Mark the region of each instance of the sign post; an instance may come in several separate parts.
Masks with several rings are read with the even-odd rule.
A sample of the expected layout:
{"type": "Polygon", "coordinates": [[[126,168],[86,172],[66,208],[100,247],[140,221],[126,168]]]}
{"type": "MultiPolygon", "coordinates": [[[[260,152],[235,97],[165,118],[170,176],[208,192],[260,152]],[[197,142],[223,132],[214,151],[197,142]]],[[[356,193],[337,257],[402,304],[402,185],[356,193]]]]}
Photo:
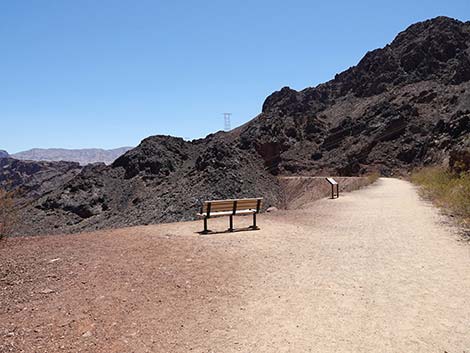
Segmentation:
{"type": "Polygon", "coordinates": [[[331,198],[334,199],[335,197],[335,188],[336,190],[336,198],[339,198],[339,186],[338,182],[334,179],[330,177],[327,177],[326,179],[331,186],[331,198]]]}

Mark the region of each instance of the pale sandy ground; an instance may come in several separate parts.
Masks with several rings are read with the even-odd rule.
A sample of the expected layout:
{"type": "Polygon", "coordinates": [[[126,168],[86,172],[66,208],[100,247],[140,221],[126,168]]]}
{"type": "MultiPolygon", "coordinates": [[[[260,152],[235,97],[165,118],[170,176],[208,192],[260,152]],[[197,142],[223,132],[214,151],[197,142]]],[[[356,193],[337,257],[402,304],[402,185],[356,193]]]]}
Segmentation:
{"type": "MultiPolygon", "coordinates": [[[[323,199],[301,210],[278,212],[259,216],[260,231],[198,236],[202,221],[131,228],[71,236],[41,237],[9,241],[0,250],[0,352],[330,352],[470,352],[470,247],[431,205],[419,199],[415,188],[407,182],[395,179],[380,179],[376,184],[362,190],[346,194],[336,200],[323,199]]],[[[215,229],[225,229],[227,219],[217,219],[208,224],[215,229]]],[[[236,218],[236,224],[249,224],[250,218],[236,218]]]]}

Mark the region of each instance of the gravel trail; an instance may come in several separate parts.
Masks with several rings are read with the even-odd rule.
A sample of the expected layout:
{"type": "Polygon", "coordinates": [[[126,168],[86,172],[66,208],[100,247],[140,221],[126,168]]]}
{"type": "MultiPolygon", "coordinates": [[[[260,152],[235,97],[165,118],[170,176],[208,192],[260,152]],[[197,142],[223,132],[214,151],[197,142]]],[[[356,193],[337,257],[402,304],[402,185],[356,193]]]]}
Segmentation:
{"type": "MultiPolygon", "coordinates": [[[[51,352],[59,351],[88,352],[431,352],[470,352],[470,247],[432,206],[418,197],[415,187],[404,180],[382,178],[370,187],[343,195],[337,200],[324,199],[310,204],[300,210],[280,211],[259,216],[260,231],[198,235],[202,222],[190,222],[138,227],[77,235],[16,239],[6,242],[0,250],[0,351],[51,352]]],[[[210,228],[223,230],[226,226],[226,219],[209,220],[210,228]]],[[[235,218],[235,225],[247,225],[251,220],[246,217],[235,218]]]]}

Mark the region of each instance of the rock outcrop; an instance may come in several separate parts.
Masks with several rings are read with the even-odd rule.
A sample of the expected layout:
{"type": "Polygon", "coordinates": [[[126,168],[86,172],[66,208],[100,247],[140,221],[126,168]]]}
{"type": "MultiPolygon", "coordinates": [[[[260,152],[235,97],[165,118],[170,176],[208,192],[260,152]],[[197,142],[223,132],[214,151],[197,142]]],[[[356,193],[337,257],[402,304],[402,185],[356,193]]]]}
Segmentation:
{"type": "Polygon", "coordinates": [[[0,188],[8,190],[16,190],[16,193],[20,200],[25,201],[31,201],[52,191],[61,186],[66,182],[74,178],[80,172],[81,168],[78,163],[70,162],[46,162],[22,161],[11,158],[0,158],[0,188]]]}
{"type": "Polygon", "coordinates": [[[343,175],[357,175],[376,168],[386,175],[403,172],[419,165],[444,162],[453,148],[469,148],[470,80],[470,24],[444,17],[438,18],[413,25],[398,35],[392,43],[383,48],[367,53],[358,65],[336,75],[334,79],[319,86],[298,91],[286,87],[268,97],[264,103],[261,115],[238,130],[240,148],[246,149],[255,148],[273,173],[335,173],[343,175]]]}

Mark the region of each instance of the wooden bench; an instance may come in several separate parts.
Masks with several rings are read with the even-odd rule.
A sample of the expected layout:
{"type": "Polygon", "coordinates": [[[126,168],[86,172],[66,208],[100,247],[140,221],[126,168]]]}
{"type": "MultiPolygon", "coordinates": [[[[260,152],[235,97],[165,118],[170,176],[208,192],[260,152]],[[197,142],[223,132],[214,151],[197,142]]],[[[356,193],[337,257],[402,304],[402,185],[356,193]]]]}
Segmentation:
{"type": "Polygon", "coordinates": [[[259,229],[256,224],[256,216],[260,211],[262,203],[262,198],[247,198],[243,199],[220,200],[206,201],[202,204],[201,212],[196,215],[203,218],[204,222],[204,229],[201,233],[206,235],[209,231],[207,225],[207,220],[214,217],[229,216],[229,229],[230,233],[234,230],[233,225],[233,216],[251,214],[253,215],[253,223],[249,228],[254,230],[259,229]]]}

